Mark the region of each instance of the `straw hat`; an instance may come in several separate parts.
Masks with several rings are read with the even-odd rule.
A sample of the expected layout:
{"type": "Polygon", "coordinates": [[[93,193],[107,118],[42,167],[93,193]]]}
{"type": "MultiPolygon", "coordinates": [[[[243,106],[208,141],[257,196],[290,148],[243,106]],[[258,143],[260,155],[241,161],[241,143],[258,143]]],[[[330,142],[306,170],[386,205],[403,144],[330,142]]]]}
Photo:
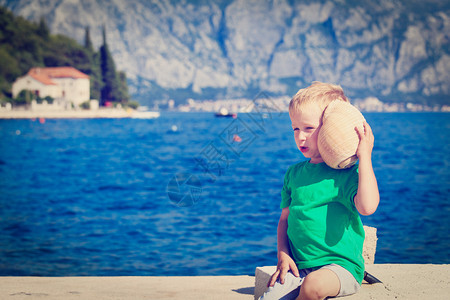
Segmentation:
{"type": "Polygon", "coordinates": [[[342,169],[350,167],[355,164],[357,160],[356,151],[359,144],[359,136],[354,127],[363,128],[364,117],[358,109],[349,103],[339,100],[333,100],[327,107],[324,112],[322,119],[322,125],[318,134],[318,147],[321,157],[327,165],[335,169],[342,169]]]}

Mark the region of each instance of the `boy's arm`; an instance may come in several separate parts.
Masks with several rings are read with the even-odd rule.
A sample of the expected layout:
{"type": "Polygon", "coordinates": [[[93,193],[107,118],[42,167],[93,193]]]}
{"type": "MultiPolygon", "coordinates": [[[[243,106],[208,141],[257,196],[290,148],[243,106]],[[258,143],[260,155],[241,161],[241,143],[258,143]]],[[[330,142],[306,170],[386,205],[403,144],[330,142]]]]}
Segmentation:
{"type": "Polygon", "coordinates": [[[289,207],[285,207],[282,211],[279,221],[277,231],[277,236],[278,260],[277,269],[275,273],[271,277],[268,283],[268,286],[273,286],[278,278],[279,276],[281,284],[283,284],[286,275],[289,270],[296,276],[299,276],[298,268],[293,260],[290,255],[289,245],[287,233],[288,224],[287,221],[289,214],[289,207]]]}
{"type": "Polygon", "coordinates": [[[360,139],[359,145],[356,153],[359,159],[359,180],[357,193],[354,199],[355,205],[359,213],[363,215],[370,215],[374,213],[378,206],[380,197],[376,178],[373,169],[371,156],[374,143],[374,137],[371,129],[367,122],[364,122],[364,133],[357,128],[356,129],[360,139]]]}

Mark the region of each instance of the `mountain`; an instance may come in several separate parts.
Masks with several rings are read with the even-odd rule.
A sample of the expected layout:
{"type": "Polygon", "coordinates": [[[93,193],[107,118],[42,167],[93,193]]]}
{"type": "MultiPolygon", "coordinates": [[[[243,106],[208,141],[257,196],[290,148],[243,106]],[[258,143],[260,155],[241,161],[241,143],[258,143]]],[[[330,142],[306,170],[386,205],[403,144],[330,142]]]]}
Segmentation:
{"type": "Polygon", "coordinates": [[[119,70],[125,71],[128,75],[130,95],[145,105],[153,101],[173,99],[182,104],[187,98],[202,99],[216,99],[246,97],[251,98],[262,90],[274,95],[292,95],[300,88],[316,80],[341,84],[351,99],[374,96],[384,101],[438,104],[450,104],[450,1],[430,0],[426,1],[410,0],[395,1],[387,0],[370,1],[342,0],[303,1],[289,0],[183,0],[0,0],[0,4],[27,19],[37,21],[44,16],[52,33],[62,33],[83,42],[85,27],[89,25],[93,43],[97,48],[101,43],[101,26],[105,25],[110,49],[119,70]]]}

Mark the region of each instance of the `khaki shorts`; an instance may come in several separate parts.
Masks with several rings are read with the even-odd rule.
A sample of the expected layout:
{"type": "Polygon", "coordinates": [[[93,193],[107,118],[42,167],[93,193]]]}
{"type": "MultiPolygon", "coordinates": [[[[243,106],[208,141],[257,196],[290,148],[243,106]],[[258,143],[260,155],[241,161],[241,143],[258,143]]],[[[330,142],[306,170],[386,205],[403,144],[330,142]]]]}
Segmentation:
{"type": "MultiPolygon", "coordinates": [[[[303,269],[299,270],[300,276],[296,277],[290,272],[287,273],[285,279],[285,283],[281,284],[278,279],[274,286],[269,288],[259,300],[285,300],[296,299],[299,294],[301,285],[305,277],[310,273],[318,269],[308,268],[310,269],[303,269]]],[[[351,273],[344,268],[336,264],[329,264],[331,265],[326,265],[320,268],[328,269],[334,272],[338,277],[340,281],[340,289],[339,294],[335,297],[340,297],[350,295],[356,293],[360,289],[360,285],[351,273]]]]}

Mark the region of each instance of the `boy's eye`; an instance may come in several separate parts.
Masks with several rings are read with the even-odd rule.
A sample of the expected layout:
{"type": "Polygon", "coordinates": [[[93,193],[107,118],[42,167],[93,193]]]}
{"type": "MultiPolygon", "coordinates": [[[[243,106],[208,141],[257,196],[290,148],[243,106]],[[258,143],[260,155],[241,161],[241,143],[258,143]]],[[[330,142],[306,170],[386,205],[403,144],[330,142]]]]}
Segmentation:
{"type": "Polygon", "coordinates": [[[293,131],[295,131],[299,130],[299,128],[293,128],[293,131]]]}

